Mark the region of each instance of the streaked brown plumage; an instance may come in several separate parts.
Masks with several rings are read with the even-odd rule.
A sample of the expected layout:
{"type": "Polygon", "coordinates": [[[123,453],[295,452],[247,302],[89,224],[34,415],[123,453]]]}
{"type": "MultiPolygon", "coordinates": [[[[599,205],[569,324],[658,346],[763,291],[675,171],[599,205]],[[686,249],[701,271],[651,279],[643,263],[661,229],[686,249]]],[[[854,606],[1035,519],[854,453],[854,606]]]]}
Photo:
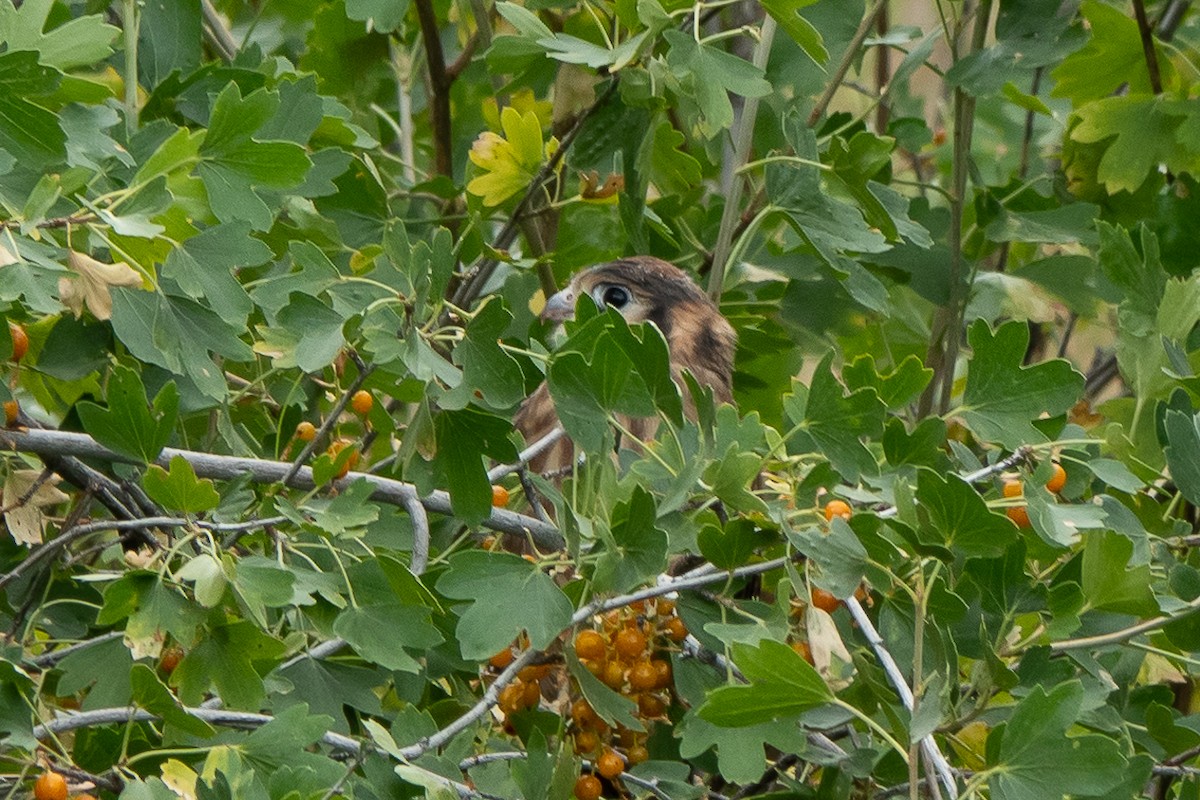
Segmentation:
{"type": "MultiPolygon", "coordinates": [[[[630,323],[651,322],[661,330],[669,347],[672,375],[681,387],[681,372],[688,369],[702,386],[711,387],[716,403],[732,403],[731,383],[736,334],[711,301],[682,270],[663,260],[648,256],[634,256],[595,266],[576,274],[567,288],[550,298],[542,315],[544,319],[560,321],[572,317],[577,297],[587,294],[599,305],[613,305],[630,323]]],[[[547,385],[543,382],[518,410],[514,423],[529,444],[537,441],[560,424],[547,385]]],[[[574,455],[573,444],[565,438],[529,463],[535,472],[554,471],[570,465],[574,455]]],[[[636,437],[647,439],[654,435],[658,422],[656,418],[622,420],[636,437]]],[[[694,419],[695,411],[685,390],[685,415],[694,419]]]]}

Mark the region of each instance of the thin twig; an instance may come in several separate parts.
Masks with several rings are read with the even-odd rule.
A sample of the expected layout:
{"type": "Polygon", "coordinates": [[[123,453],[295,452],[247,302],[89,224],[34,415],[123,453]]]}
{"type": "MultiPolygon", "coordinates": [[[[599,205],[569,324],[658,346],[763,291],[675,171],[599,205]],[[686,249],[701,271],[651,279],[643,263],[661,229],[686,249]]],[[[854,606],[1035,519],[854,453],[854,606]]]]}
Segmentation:
{"type": "Polygon", "coordinates": [[[420,30],[425,51],[431,91],[430,104],[430,116],[434,143],[436,172],[440,175],[453,178],[452,130],[450,99],[449,93],[453,79],[447,70],[436,14],[431,0],[415,0],[420,30]]]}
{"type": "Polygon", "coordinates": [[[201,0],[201,8],[207,34],[211,44],[225,62],[232,62],[236,57],[240,48],[229,30],[225,21],[210,0],[201,0]]]}
{"type": "Polygon", "coordinates": [[[495,467],[487,473],[490,482],[494,483],[506,476],[523,468],[532,460],[555,444],[566,435],[565,431],[561,426],[557,426],[548,433],[528,446],[525,450],[521,451],[516,462],[495,467]]]}
{"type": "MultiPolygon", "coordinates": [[[[726,165],[723,175],[722,194],[725,198],[719,230],[713,253],[712,269],[709,279],[708,294],[714,303],[719,303],[722,291],[736,223],[739,217],[738,209],[744,184],[746,179],[739,171],[749,162],[759,105],[759,97],[747,97],[744,102],[735,136],[733,165],[726,165]]],[[[763,21],[759,40],[755,46],[753,65],[761,71],[766,68],[777,28],[774,17],[767,15],[763,21]]]]}
{"type": "Polygon", "coordinates": [[[349,403],[352,396],[361,386],[375,367],[371,366],[360,369],[348,388],[340,396],[312,439],[307,442],[293,461],[290,468],[281,481],[284,485],[289,485],[314,451],[324,440],[327,434],[337,422],[342,412],[349,403]]]}
{"type": "Polygon", "coordinates": [[[112,530],[120,531],[145,529],[153,527],[169,527],[194,526],[216,531],[238,531],[256,528],[288,521],[286,517],[281,517],[237,523],[208,523],[184,518],[163,516],[117,520],[104,520],[76,526],[63,530],[59,535],[36,548],[10,572],[0,575],[0,588],[20,577],[35,565],[74,541],[94,533],[112,530]]]}
{"type": "Polygon", "coordinates": [[[866,13],[848,44],[822,95],[808,117],[808,127],[814,127],[824,114],[848,72],[857,59],[859,50],[874,25],[877,16],[885,6],[887,0],[876,0],[866,13]]]}
{"type": "MultiPolygon", "coordinates": [[[[960,344],[962,321],[970,288],[965,274],[965,254],[963,250],[963,224],[966,202],[966,191],[974,123],[975,97],[958,86],[954,92],[954,138],[950,198],[950,223],[947,242],[951,253],[948,302],[935,312],[926,364],[934,369],[934,377],[918,401],[918,416],[925,417],[935,410],[943,414],[949,407],[960,344]]],[[[982,0],[977,8],[970,52],[978,52],[984,46],[993,0],[982,0]]]]}
{"type": "Polygon", "coordinates": [[[1153,31],[1146,14],[1144,0],[1133,0],[1133,9],[1139,32],[1143,53],[1146,63],[1150,85],[1154,94],[1159,95],[1163,90],[1157,55],[1153,39],[1153,31]]]}

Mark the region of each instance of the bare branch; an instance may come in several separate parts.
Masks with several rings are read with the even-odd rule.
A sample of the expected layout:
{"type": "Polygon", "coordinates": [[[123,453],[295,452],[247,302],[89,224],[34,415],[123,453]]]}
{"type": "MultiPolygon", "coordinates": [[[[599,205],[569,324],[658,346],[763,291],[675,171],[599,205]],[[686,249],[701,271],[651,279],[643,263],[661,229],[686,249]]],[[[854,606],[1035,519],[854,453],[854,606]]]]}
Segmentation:
{"type": "MultiPolygon", "coordinates": [[[[114,453],[84,434],[50,430],[2,430],[0,434],[0,450],[36,453],[40,455],[66,455],[98,459],[115,463],[136,463],[134,459],[114,453]]],[[[286,462],[218,455],[165,447],[154,463],[167,467],[172,458],[181,457],[190,463],[198,476],[222,480],[246,476],[256,483],[280,483],[291,466],[286,462]]],[[[372,499],[403,506],[408,498],[416,498],[428,512],[448,515],[452,513],[449,494],[438,490],[421,498],[412,484],[360,472],[351,472],[331,485],[343,489],[357,480],[366,480],[374,489],[372,499]]],[[[555,526],[515,512],[494,508],[482,525],[495,531],[531,537],[540,547],[553,550],[564,546],[562,535],[555,526]]],[[[300,489],[315,489],[311,468],[305,467],[298,471],[289,486],[300,489]]]]}

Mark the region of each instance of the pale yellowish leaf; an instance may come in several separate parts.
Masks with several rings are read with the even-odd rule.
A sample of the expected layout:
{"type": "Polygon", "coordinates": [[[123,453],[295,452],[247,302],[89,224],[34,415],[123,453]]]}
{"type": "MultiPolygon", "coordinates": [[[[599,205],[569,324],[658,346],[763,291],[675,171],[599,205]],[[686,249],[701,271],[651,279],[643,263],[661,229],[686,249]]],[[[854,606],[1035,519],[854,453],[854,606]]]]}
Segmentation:
{"type": "Polygon", "coordinates": [[[56,475],[40,484],[28,498],[21,502],[41,477],[42,470],[13,470],[7,477],[0,493],[0,505],[6,509],[4,514],[6,526],[17,543],[31,546],[43,543],[46,521],[43,509],[49,506],[56,506],[69,500],[69,496],[54,486],[61,480],[56,475]]]}
{"type": "Polygon", "coordinates": [[[112,305],[111,288],[115,286],[140,287],[144,284],[141,275],[124,262],[104,263],[84,254],[72,251],[68,255],[67,265],[77,276],[73,279],[64,278],[59,281],[60,300],[79,318],[85,305],[98,320],[109,320],[112,315],[112,305]]]}

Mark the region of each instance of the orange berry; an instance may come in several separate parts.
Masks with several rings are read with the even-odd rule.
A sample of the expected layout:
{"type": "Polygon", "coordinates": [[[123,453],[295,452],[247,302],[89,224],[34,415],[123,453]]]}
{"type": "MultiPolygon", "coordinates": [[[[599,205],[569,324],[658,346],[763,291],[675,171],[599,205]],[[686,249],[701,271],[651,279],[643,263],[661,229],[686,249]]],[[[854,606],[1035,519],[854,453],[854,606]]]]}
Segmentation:
{"type": "Polygon", "coordinates": [[[504,687],[501,691],[498,699],[498,703],[502,711],[507,714],[511,714],[521,710],[524,706],[524,684],[518,681],[514,682],[504,687]]]}
{"type": "Polygon", "coordinates": [[[1054,462],[1052,475],[1045,485],[1046,489],[1052,493],[1057,493],[1063,489],[1066,483],[1067,477],[1065,470],[1060,464],[1054,462]]]}
{"type": "MultiPolygon", "coordinates": [[[[358,465],[360,458],[360,454],[355,447],[339,469],[335,476],[336,480],[343,478],[358,465]]],[[[336,460],[342,451],[348,447],[353,447],[353,440],[349,439],[338,439],[331,443],[327,451],[328,455],[336,460]]]]}
{"type": "Polygon", "coordinates": [[[492,485],[492,503],[493,507],[502,508],[507,506],[510,496],[508,491],[505,487],[498,485],[492,485]]]}
{"type": "Polygon", "coordinates": [[[836,516],[848,521],[851,517],[853,512],[850,506],[842,500],[835,499],[828,502],[824,509],[824,515],[827,521],[831,521],[836,516]]]}
{"type": "Polygon", "coordinates": [[[1018,527],[1025,528],[1031,527],[1031,522],[1027,510],[1025,506],[1011,507],[1006,509],[1005,512],[1009,519],[1015,523],[1018,527]]]}
{"type": "Polygon", "coordinates": [[[364,389],[360,389],[354,393],[350,401],[350,405],[353,411],[360,416],[364,416],[372,410],[374,403],[373,395],[368,391],[364,389]]]}
{"type": "Polygon", "coordinates": [[[797,641],[792,643],[792,649],[802,657],[803,659],[811,664],[813,663],[813,658],[810,646],[807,641],[797,641]]]}
{"type": "Polygon", "coordinates": [[[616,778],[624,771],[625,765],[624,760],[614,751],[610,749],[606,749],[604,753],[597,759],[596,764],[597,771],[604,777],[610,779],[616,778]]]}
{"type": "Polygon", "coordinates": [[[649,759],[649,754],[647,748],[643,745],[638,744],[627,749],[627,758],[630,765],[634,765],[639,764],[649,759]]]}
{"type": "Polygon", "coordinates": [[[581,754],[593,752],[599,745],[599,738],[598,734],[590,730],[585,730],[576,733],[574,739],[576,753],[581,754]]]}
{"type": "Polygon", "coordinates": [[[586,700],[581,698],[572,703],[570,712],[572,720],[579,726],[583,728],[590,727],[597,716],[594,710],[586,700]]]}
{"type": "Polygon", "coordinates": [[[674,642],[682,642],[688,635],[688,631],[685,623],[678,617],[673,617],[669,619],[664,627],[665,633],[670,640],[674,642]]]}
{"type": "Polygon", "coordinates": [[[605,666],[601,679],[606,685],[615,690],[620,689],[624,684],[625,678],[623,669],[619,663],[615,662],[608,662],[605,666]]]}
{"type": "Polygon", "coordinates": [[[666,688],[672,684],[672,668],[670,662],[662,659],[655,659],[650,662],[655,671],[656,677],[656,688],[666,688]]]}
{"type": "Polygon", "coordinates": [[[518,678],[523,681],[528,682],[534,682],[539,681],[549,675],[551,668],[551,664],[538,664],[524,667],[518,673],[518,678]]]}
{"type": "Polygon", "coordinates": [[[184,654],[182,649],[178,647],[170,647],[163,651],[159,664],[159,668],[164,674],[169,675],[174,671],[182,659],[184,654]]]}
{"type": "Polygon", "coordinates": [[[73,800],[97,800],[93,794],[87,793],[75,795],[73,800]]]}
{"type": "Polygon", "coordinates": [[[541,692],[540,685],[536,682],[523,683],[523,707],[530,708],[534,707],[539,703],[541,696],[541,692]]]}
{"type": "Polygon", "coordinates": [[[492,656],[489,660],[489,664],[494,668],[502,670],[512,663],[515,657],[510,647],[502,650],[492,656]]]}
{"type": "Polygon", "coordinates": [[[15,400],[4,401],[3,408],[4,406],[5,423],[6,427],[13,427],[17,422],[20,410],[18,402],[15,400]]]}
{"type": "Polygon", "coordinates": [[[647,718],[660,717],[665,710],[665,704],[662,699],[655,695],[651,694],[644,694],[638,697],[638,709],[642,717],[647,718]]]}
{"type": "Polygon", "coordinates": [[[574,786],[573,792],[577,800],[598,800],[602,792],[602,785],[599,779],[592,775],[581,775],[577,780],[574,786]]]}
{"type": "Polygon", "coordinates": [[[598,678],[602,676],[605,664],[603,660],[593,659],[587,659],[582,661],[583,664],[590,673],[598,678]]]}
{"type": "Polygon", "coordinates": [[[52,771],[48,771],[39,776],[35,783],[34,792],[35,800],[66,800],[68,793],[67,782],[63,776],[52,771]]]}
{"type": "Polygon", "coordinates": [[[25,355],[28,349],[29,341],[28,336],[25,330],[21,325],[9,321],[8,325],[9,329],[12,346],[12,352],[11,359],[15,362],[20,362],[25,355]]]}
{"type": "Polygon", "coordinates": [[[631,669],[629,675],[629,683],[632,688],[639,691],[644,691],[656,688],[658,677],[657,672],[652,664],[647,661],[638,661],[631,669]]]}
{"type": "Polygon", "coordinates": [[[1023,482],[1016,480],[1008,480],[1003,483],[1002,493],[1005,498],[1010,498],[1023,496],[1023,482]]]}
{"type": "Polygon", "coordinates": [[[574,643],[577,656],[582,659],[596,659],[603,658],[607,651],[606,641],[602,634],[592,629],[586,629],[581,631],[576,635],[574,643]]]}
{"type": "Polygon", "coordinates": [[[672,600],[665,598],[659,598],[656,602],[656,611],[661,616],[669,616],[673,614],[675,610],[675,604],[672,600]]]}
{"type": "Polygon", "coordinates": [[[637,628],[623,628],[616,636],[614,645],[619,655],[627,660],[631,660],[639,657],[645,653],[647,644],[646,637],[637,628]]]}
{"type": "Polygon", "coordinates": [[[818,608],[828,613],[832,613],[840,606],[840,601],[831,593],[825,590],[814,587],[811,592],[811,596],[812,604],[818,608]]]}
{"type": "Polygon", "coordinates": [[[317,430],[315,425],[311,422],[307,421],[302,421],[297,426],[295,432],[296,439],[307,442],[311,441],[315,438],[317,430]]]}
{"type": "Polygon", "coordinates": [[[497,540],[495,536],[488,535],[483,538],[480,543],[480,548],[491,551],[495,548],[497,540]]]}

